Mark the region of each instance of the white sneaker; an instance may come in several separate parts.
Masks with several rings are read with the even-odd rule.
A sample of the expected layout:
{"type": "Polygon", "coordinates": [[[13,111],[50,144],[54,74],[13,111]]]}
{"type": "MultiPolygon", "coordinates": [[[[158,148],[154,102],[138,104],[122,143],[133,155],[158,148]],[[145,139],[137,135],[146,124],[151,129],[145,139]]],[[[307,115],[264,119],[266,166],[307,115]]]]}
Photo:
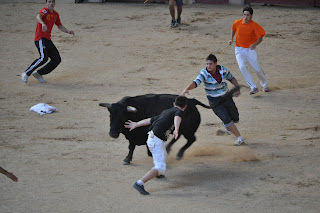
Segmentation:
{"type": "Polygon", "coordinates": [[[269,92],[270,91],[268,87],[266,87],[262,89],[264,92],[269,92]]]}
{"type": "Polygon", "coordinates": [[[250,95],[251,95],[255,94],[259,92],[258,88],[253,88],[252,90],[251,88],[250,95]]]}
{"type": "Polygon", "coordinates": [[[41,76],[37,71],[35,71],[31,74],[36,78],[42,83],[46,83],[46,81],[42,78],[42,74],[41,76]]]}
{"type": "Polygon", "coordinates": [[[243,142],[245,141],[237,139],[234,144],[234,146],[239,146],[245,143],[243,142]]]}
{"type": "Polygon", "coordinates": [[[23,80],[26,84],[28,81],[28,77],[29,77],[24,71],[21,75],[22,82],[23,80]]]}

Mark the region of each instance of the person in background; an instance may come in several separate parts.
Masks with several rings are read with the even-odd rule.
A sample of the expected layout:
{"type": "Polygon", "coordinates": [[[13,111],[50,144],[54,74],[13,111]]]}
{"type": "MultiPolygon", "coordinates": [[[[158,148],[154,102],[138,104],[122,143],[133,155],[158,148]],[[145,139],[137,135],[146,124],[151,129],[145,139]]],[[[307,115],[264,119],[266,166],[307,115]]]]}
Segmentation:
{"type": "Polygon", "coordinates": [[[252,20],[253,13],[253,9],[250,7],[245,7],[243,10],[243,18],[238,20],[234,21],[232,28],[231,36],[231,40],[229,42],[230,46],[233,42],[235,34],[236,36],[235,55],[240,70],[246,82],[250,87],[250,95],[255,94],[259,91],[258,87],[256,86],[248,69],[246,62],[250,64],[255,71],[260,81],[260,84],[264,92],[269,92],[268,83],[264,72],[260,66],[257,55],[256,48],[262,41],[262,39],[265,35],[264,29],[258,24],[252,20]]]}
{"type": "Polygon", "coordinates": [[[173,27],[177,26],[181,24],[181,17],[183,2],[183,0],[169,0],[169,9],[172,20],[171,21],[171,25],[169,26],[173,27]],[[174,6],[176,3],[177,11],[177,19],[175,19],[175,10],[174,6]]]}
{"type": "Polygon", "coordinates": [[[42,83],[46,83],[42,76],[47,74],[54,70],[61,62],[61,58],[59,52],[56,47],[53,43],[51,39],[51,32],[54,24],[57,25],[58,29],[65,33],[74,35],[73,31],[69,30],[63,26],[60,20],[59,14],[54,10],[55,4],[55,0],[46,0],[46,7],[40,10],[36,17],[37,24],[34,41],[41,57],[37,59],[21,74],[22,81],[26,83],[28,82],[28,77],[32,74],[36,78],[42,83]],[[46,65],[41,68],[41,66],[45,64],[48,60],[48,58],[52,59],[46,65]],[[37,68],[40,68],[39,70],[35,71],[37,68]]]}

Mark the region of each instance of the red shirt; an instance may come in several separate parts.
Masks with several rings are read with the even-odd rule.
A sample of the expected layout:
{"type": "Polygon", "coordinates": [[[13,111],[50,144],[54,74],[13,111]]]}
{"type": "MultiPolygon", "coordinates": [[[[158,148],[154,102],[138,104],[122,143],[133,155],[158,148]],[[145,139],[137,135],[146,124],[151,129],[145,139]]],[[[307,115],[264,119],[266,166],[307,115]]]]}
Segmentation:
{"type": "Polygon", "coordinates": [[[212,74],[210,73],[211,76],[220,84],[222,81],[222,77],[220,73],[221,67],[222,66],[218,65],[216,67],[216,72],[212,74]]]}
{"type": "Polygon", "coordinates": [[[52,14],[52,12],[46,8],[44,8],[40,10],[39,14],[43,15],[42,16],[42,20],[43,20],[47,27],[47,31],[46,32],[42,32],[42,25],[39,23],[37,23],[37,24],[35,35],[35,39],[33,40],[37,41],[43,38],[45,38],[49,40],[51,40],[51,32],[54,24],[58,25],[56,26],[60,26],[62,25],[60,20],[59,15],[54,9],[52,14]]]}

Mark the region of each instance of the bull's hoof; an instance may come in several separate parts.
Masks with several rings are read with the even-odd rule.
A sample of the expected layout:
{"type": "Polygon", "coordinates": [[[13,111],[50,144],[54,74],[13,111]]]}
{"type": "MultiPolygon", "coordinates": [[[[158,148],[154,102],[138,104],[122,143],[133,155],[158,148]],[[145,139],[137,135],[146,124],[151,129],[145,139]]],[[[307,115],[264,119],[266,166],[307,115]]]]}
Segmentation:
{"type": "Polygon", "coordinates": [[[176,160],[181,160],[183,156],[183,154],[179,154],[176,156],[176,160]]]}
{"type": "Polygon", "coordinates": [[[129,162],[125,161],[123,161],[123,165],[130,165],[130,160],[129,162]]]}
{"type": "Polygon", "coordinates": [[[156,177],[156,178],[161,179],[161,178],[165,178],[165,175],[159,175],[157,176],[156,177]]]}
{"type": "Polygon", "coordinates": [[[170,147],[166,147],[167,154],[168,153],[172,150],[171,149],[170,147]]]}
{"type": "Polygon", "coordinates": [[[126,158],[126,159],[123,160],[123,165],[130,165],[131,160],[130,160],[126,158]]]}
{"type": "Polygon", "coordinates": [[[176,160],[181,160],[184,154],[184,150],[180,150],[177,155],[176,158],[176,160]]]}

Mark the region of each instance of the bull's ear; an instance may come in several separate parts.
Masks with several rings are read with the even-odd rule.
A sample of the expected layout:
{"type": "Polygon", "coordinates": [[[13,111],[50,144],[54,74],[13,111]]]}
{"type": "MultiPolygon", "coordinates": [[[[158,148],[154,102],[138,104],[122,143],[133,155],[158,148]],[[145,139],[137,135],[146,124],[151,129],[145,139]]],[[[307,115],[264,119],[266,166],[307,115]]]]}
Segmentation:
{"type": "Polygon", "coordinates": [[[130,112],[136,113],[137,111],[137,109],[136,108],[131,106],[127,106],[127,111],[130,112]]]}

